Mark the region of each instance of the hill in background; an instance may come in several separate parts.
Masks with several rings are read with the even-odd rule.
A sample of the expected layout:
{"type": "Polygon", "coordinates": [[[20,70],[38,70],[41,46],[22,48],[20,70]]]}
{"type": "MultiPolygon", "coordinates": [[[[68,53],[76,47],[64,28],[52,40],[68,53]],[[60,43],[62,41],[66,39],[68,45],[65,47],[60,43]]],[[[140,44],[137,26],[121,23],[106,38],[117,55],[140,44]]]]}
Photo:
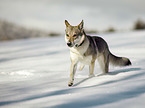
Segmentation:
{"type": "Polygon", "coordinates": [[[57,36],[60,34],[56,33],[52,33],[54,32],[49,33],[45,31],[36,29],[29,29],[15,24],[4,20],[0,20],[0,41],[7,40],[22,39],[30,38],[39,37],[55,36],[57,36]]]}

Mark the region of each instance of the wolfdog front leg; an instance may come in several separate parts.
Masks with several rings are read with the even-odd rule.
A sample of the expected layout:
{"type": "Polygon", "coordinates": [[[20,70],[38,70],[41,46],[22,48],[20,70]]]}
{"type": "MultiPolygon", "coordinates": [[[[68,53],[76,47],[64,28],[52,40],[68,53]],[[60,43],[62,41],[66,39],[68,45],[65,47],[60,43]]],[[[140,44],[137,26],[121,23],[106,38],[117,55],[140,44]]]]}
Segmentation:
{"type": "Polygon", "coordinates": [[[68,86],[72,86],[73,85],[74,77],[77,67],[77,63],[72,62],[71,65],[71,66],[70,79],[68,85],[68,86]]]}

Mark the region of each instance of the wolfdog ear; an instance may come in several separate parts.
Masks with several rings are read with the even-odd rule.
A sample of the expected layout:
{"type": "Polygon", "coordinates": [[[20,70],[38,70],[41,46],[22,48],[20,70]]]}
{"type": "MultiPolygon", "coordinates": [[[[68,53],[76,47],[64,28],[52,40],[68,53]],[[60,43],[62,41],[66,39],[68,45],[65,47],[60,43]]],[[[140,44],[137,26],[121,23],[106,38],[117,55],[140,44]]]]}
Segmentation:
{"type": "Polygon", "coordinates": [[[83,29],[84,21],[83,23],[83,19],[80,24],[78,26],[79,29],[83,29]]]}
{"type": "Polygon", "coordinates": [[[66,19],[65,22],[66,27],[69,27],[70,25],[66,19]]]}

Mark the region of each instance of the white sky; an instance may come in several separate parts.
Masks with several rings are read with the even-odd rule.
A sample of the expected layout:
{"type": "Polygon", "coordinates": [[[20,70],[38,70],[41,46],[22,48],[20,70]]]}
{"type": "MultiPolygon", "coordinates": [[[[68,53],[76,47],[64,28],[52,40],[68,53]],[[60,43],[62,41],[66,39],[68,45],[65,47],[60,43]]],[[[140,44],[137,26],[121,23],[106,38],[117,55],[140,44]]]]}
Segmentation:
{"type": "Polygon", "coordinates": [[[145,19],[145,13],[144,15],[145,5],[145,1],[143,0],[91,0],[0,0],[0,18],[5,19],[12,21],[24,26],[29,27],[44,29],[50,31],[58,31],[63,33],[65,28],[64,21],[66,19],[68,19],[71,24],[74,25],[78,24],[83,19],[85,23],[85,27],[89,29],[103,30],[111,26],[116,27],[119,29],[129,29],[133,26],[133,22],[135,22],[138,18],[145,19]]]}

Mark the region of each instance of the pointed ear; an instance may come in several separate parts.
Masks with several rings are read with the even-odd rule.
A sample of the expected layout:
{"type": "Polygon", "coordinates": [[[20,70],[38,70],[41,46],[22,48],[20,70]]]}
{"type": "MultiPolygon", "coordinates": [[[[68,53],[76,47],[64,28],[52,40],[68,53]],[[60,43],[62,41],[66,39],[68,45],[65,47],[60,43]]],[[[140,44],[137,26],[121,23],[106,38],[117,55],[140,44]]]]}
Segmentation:
{"type": "Polygon", "coordinates": [[[65,22],[66,27],[70,26],[70,25],[66,19],[65,22]]]}
{"type": "Polygon", "coordinates": [[[79,23],[78,28],[83,29],[84,21],[83,23],[83,19],[80,24],[79,23]]]}

